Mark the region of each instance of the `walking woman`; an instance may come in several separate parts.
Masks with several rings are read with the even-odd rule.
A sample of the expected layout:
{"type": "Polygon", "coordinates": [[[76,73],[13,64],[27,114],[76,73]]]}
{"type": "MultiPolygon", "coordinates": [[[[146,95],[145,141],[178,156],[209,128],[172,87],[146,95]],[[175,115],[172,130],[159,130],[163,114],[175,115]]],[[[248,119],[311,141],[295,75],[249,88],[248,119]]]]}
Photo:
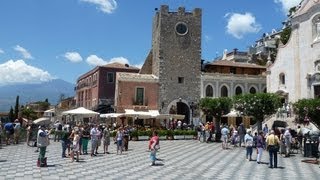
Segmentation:
{"type": "Polygon", "coordinates": [[[110,126],[108,126],[104,129],[103,134],[103,139],[104,137],[103,144],[104,154],[109,154],[108,149],[109,144],[110,146],[110,126]]]}
{"type": "Polygon", "coordinates": [[[75,130],[74,129],[73,145],[73,151],[71,153],[71,162],[74,162],[74,156],[76,153],[76,162],[79,162],[80,145],[80,140],[79,129],[75,130]]]}
{"type": "Polygon", "coordinates": [[[88,144],[90,137],[90,130],[88,126],[85,126],[83,131],[82,134],[82,150],[83,154],[87,155],[88,153],[88,144]]]}
{"type": "Polygon", "coordinates": [[[258,136],[257,139],[257,163],[260,164],[261,162],[262,154],[265,146],[264,145],[264,135],[263,131],[260,131],[258,136]]]}
{"type": "Polygon", "coordinates": [[[149,145],[150,143],[150,147],[151,153],[150,151],[151,166],[154,166],[155,164],[156,158],[157,160],[156,155],[156,153],[158,149],[160,149],[159,143],[159,139],[157,131],[153,131],[153,135],[151,139],[150,140],[149,145]]]}
{"type": "Polygon", "coordinates": [[[117,155],[119,154],[119,150],[121,155],[122,153],[122,151],[123,149],[122,150],[123,146],[122,148],[123,143],[122,145],[123,141],[123,129],[124,128],[120,127],[117,132],[116,136],[117,144],[117,155]]]}

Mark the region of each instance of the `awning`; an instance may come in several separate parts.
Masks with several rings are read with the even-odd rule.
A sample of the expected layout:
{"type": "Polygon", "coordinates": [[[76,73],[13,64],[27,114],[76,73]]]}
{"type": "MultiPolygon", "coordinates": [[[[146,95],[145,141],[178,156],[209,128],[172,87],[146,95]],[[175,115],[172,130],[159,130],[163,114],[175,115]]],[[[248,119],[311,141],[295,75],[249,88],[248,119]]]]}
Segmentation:
{"type": "Polygon", "coordinates": [[[159,116],[159,111],[157,110],[140,111],[136,111],[132,109],[125,109],[125,111],[124,115],[127,117],[131,117],[143,119],[156,118],[158,114],[159,116]]]}
{"type": "Polygon", "coordinates": [[[103,118],[114,118],[126,116],[125,115],[124,113],[108,113],[106,114],[100,114],[100,117],[103,118]]]}
{"type": "Polygon", "coordinates": [[[160,114],[158,115],[157,115],[156,119],[184,119],[185,117],[185,115],[175,114],[160,114]]]}
{"type": "Polygon", "coordinates": [[[39,118],[32,122],[35,124],[38,125],[47,125],[51,123],[51,121],[49,117],[43,117],[39,118]]]}
{"type": "Polygon", "coordinates": [[[89,110],[83,107],[78,107],[80,108],[75,109],[62,112],[62,115],[97,115],[100,114],[94,111],[89,110]]]}

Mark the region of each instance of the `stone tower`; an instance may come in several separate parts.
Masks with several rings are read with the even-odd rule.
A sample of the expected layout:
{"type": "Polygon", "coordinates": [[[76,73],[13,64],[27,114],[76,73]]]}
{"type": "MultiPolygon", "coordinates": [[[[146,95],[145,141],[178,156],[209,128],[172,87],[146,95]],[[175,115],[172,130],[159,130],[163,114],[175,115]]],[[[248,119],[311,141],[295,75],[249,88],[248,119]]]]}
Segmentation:
{"type": "Polygon", "coordinates": [[[153,21],[152,44],[152,73],[159,78],[159,86],[160,84],[158,106],[161,113],[168,113],[176,108],[177,113],[186,115],[185,122],[189,124],[193,114],[192,105],[197,103],[200,98],[200,91],[201,55],[201,31],[202,9],[196,8],[191,12],[186,12],[184,7],[179,7],[177,12],[169,12],[169,8],[167,5],[163,5],[157,11],[153,21]]]}

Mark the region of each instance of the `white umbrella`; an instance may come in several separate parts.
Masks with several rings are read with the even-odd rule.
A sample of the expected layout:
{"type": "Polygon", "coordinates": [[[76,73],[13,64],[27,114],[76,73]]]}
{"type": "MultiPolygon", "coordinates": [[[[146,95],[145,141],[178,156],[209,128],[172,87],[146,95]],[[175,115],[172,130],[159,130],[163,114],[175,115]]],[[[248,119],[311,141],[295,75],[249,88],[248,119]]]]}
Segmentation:
{"type": "Polygon", "coordinates": [[[100,117],[103,118],[113,118],[122,117],[125,115],[122,113],[109,113],[105,114],[100,114],[100,117]]]}
{"type": "Polygon", "coordinates": [[[75,109],[62,112],[62,115],[97,115],[100,114],[94,111],[89,110],[83,107],[80,107],[75,109]]]}
{"type": "Polygon", "coordinates": [[[39,118],[32,122],[35,124],[38,125],[47,125],[51,123],[51,121],[49,117],[43,117],[39,118]]]}

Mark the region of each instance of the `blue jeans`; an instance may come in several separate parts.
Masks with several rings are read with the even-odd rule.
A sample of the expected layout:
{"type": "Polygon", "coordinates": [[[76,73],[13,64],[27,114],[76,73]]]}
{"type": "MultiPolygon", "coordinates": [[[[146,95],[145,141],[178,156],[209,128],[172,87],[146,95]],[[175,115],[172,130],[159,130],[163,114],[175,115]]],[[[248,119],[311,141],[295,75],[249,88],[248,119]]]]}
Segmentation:
{"type": "Polygon", "coordinates": [[[68,142],[64,141],[65,140],[61,140],[62,150],[62,157],[66,157],[65,153],[67,148],[68,142]]]}
{"type": "Polygon", "coordinates": [[[273,146],[272,145],[269,149],[269,161],[270,159],[269,165],[270,167],[274,167],[277,168],[277,149],[273,146]],[[273,163],[274,161],[274,165],[273,163]]]}
{"type": "Polygon", "coordinates": [[[253,147],[246,147],[246,157],[248,160],[248,155],[251,161],[252,157],[253,147]]]}

